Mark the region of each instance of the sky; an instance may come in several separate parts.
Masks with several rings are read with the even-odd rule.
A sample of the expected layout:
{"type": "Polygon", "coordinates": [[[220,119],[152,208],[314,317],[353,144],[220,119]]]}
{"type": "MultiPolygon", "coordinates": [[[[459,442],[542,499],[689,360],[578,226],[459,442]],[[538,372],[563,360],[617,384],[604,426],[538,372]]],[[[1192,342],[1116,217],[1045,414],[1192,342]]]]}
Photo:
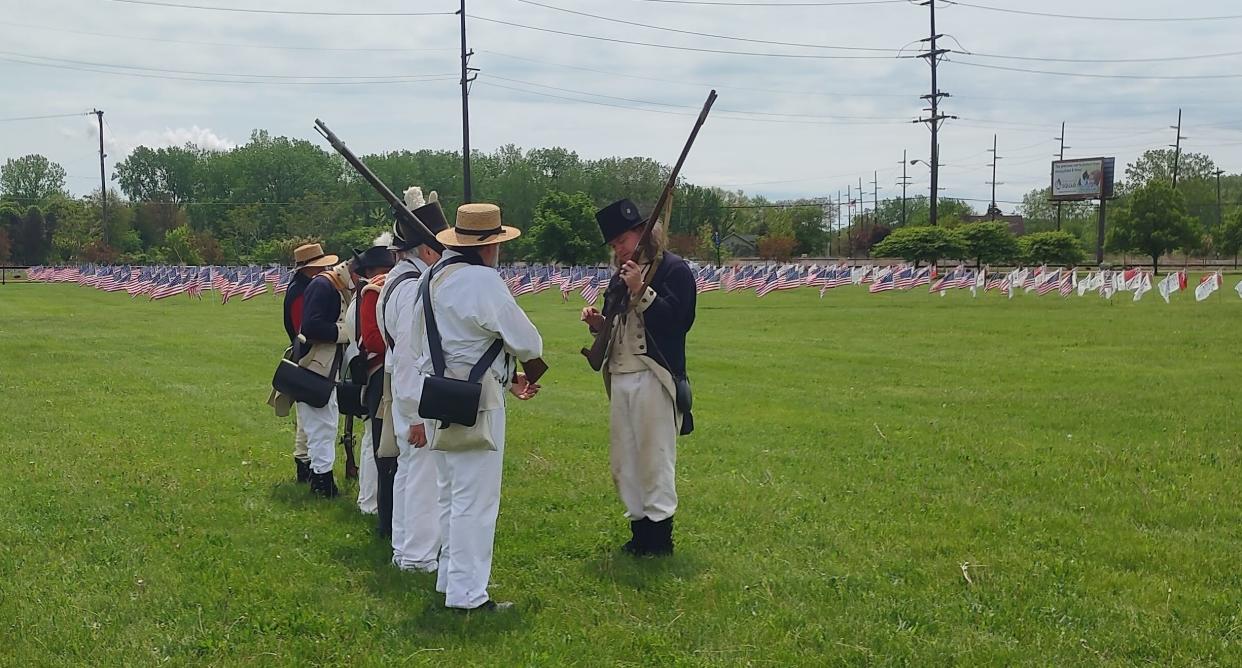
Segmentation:
{"type": "MultiPolygon", "coordinates": [[[[471,148],[564,146],[585,159],[639,154],[672,164],[710,87],[720,96],[682,173],[692,182],[778,198],[835,196],[862,187],[869,201],[878,182],[878,199],[901,195],[902,160],[929,159],[930,132],[918,119],[930,88],[929,66],[916,56],[929,32],[929,8],[903,0],[467,0],[468,36],[478,77],[470,93],[471,148]]],[[[223,150],[246,142],[253,128],[324,144],[311,126],[320,117],[357,152],[461,148],[458,0],[0,0],[0,159],[38,152],[65,166],[74,195],[98,187],[97,129],[90,109],[103,109],[108,170],[136,146],[196,145],[223,150]]],[[[982,212],[990,198],[992,134],[998,135],[997,202],[1009,213],[1029,190],[1047,185],[1062,122],[1066,122],[1066,158],[1117,156],[1119,168],[1147,149],[1173,144],[1179,107],[1183,110],[1183,149],[1208,153],[1229,173],[1242,171],[1242,52],[1234,37],[1242,27],[1242,7],[1234,0],[974,0],[937,3],[937,29],[950,52],[938,70],[946,120],[940,135],[942,196],[965,198],[982,212]]],[[[929,177],[925,162],[906,166],[910,195],[927,193],[929,177]]]]}

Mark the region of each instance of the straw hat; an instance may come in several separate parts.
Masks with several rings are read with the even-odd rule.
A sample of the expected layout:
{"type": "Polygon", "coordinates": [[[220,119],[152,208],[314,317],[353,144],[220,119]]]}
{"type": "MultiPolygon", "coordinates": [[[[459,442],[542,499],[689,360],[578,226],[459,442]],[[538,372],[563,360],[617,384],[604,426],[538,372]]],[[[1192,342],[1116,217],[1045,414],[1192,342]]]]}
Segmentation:
{"type": "Polygon", "coordinates": [[[295,269],[301,269],[307,267],[329,267],[337,264],[339,260],[338,256],[334,255],[325,254],[319,243],[301,245],[295,249],[293,255],[295,269]]]}
{"type": "Polygon", "coordinates": [[[509,241],[521,236],[521,231],[516,228],[502,225],[500,208],[494,204],[480,203],[462,204],[458,209],[454,227],[441,231],[436,235],[438,240],[446,246],[453,247],[464,247],[481,246],[509,241]]]}

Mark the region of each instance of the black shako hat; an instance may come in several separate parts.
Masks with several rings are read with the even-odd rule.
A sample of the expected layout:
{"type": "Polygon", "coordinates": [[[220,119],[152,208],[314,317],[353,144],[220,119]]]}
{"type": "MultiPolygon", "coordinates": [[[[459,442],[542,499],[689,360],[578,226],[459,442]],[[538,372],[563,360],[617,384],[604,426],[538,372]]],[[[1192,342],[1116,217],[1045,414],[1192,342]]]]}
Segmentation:
{"type": "Polygon", "coordinates": [[[597,212],[595,216],[605,242],[609,243],[617,237],[629,230],[643,224],[645,220],[640,214],[637,206],[630,199],[622,199],[605,207],[597,212]]]}
{"type": "MultiPolygon", "coordinates": [[[[445,230],[449,227],[446,217],[438,201],[433,201],[410,211],[424,224],[433,235],[445,230]]],[[[424,243],[419,233],[409,228],[398,218],[394,223],[393,234],[393,247],[398,250],[408,250],[424,243]]]]}
{"type": "Polygon", "coordinates": [[[392,251],[385,246],[374,246],[360,252],[355,250],[351,265],[351,269],[354,273],[361,274],[367,269],[380,268],[392,268],[395,264],[395,258],[392,251]]]}

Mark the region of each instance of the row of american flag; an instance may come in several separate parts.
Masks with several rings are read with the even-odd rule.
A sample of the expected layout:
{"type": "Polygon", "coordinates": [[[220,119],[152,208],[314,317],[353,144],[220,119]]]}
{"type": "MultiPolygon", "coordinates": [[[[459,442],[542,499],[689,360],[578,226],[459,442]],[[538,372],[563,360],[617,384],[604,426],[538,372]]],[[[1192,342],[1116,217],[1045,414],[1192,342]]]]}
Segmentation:
{"type": "MultiPolygon", "coordinates": [[[[1186,270],[1171,272],[1156,282],[1151,271],[1138,268],[1099,271],[1052,267],[1017,268],[1003,272],[957,266],[942,274],[933,266],[890,265],[791,265],[753,265],[723,268],[702,265],[694,270],[698,293],[720,290],[729,292],[752,291],[760,298],[774,292],[808,287],[818,288],[821,299],[831,289],[848,286],[866,286],[870,294],[923,287],[942,296],[955,289],[970,290],[972,296],[994,291],[1012,298],[1019,292],[1084,296],[1091,292],[1110,300],[1118,293],[1130,293],[1135,302],[1154,289],[1168,303],[1171,295],[1188,289],[1186,270]]],[[[183,294],[201,299],[205,292],[214,292],[223,304],[236,297],[244,301],[269,292],[277,295],[286,291],[293,274],[285,267],[222,267],[81,265],[74,267],[31,267],[27,274],[33,281],[69,283],[156,300],[183,294]]],[[[606,288],[613,273],[610,268],[535,266],[501,268],[501,275],[514,297],[557,289],[565,302],[575,291],[588,303],[595,303],[606,288]]],[[[1220,271],[1204,274],[1193,292],[1200,302],[1224,285],[1220,271]]],[[[1242,298],[1242,281],[1234,287],[1242,298]]]]}

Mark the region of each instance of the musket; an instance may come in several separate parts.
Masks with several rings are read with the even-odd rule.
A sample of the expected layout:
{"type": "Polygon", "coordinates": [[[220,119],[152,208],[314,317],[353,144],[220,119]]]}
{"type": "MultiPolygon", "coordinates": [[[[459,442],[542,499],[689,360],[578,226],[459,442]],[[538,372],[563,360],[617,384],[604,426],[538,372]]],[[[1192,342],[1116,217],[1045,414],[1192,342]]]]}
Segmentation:
{"type": "MultiPolygon", "coordinates": [[[[656,260],[652,238],[656,224],[671,198],[684,163],[700,129],[703,125],[717,96],[716,91],[711,90],[688,138],[650,215],[644,224],[641,237],[636,247],[635,263],[652,262],[656,260]]],[[[581,350],[593,370],[598,371],[603,367],[617,316],[628,310],[630,294],[618,271],[613,275],[605,292],[604,323],[596,333],[592,346],[581,350]]],[[[655,273],[653,265],[646,273],[640,294],[649,287],[655,273]]]]}
{"type": "Polygon", "coordinates": [[[351,166],[389,205],[394,215],[420,236],[422,243],[439,253],[444,252],[444,247],[424,223],[405,206],[404,202],[395,195],[321,120],[315,119],[315,128],[351,166]]]}
{"type": "MultiPolygon", "coordinates": [[[[397,197],[321,120],[315,119],[315,128],[351,166],[390,206],[395,216],[420,235],[422,243],[440,254],[446,249],[423,222],[405,206],[404,202],[397,197]]],[[[540,357],[523,363],[523,369],[529,381],[535,383],[549,368],[540,357]]]]}

